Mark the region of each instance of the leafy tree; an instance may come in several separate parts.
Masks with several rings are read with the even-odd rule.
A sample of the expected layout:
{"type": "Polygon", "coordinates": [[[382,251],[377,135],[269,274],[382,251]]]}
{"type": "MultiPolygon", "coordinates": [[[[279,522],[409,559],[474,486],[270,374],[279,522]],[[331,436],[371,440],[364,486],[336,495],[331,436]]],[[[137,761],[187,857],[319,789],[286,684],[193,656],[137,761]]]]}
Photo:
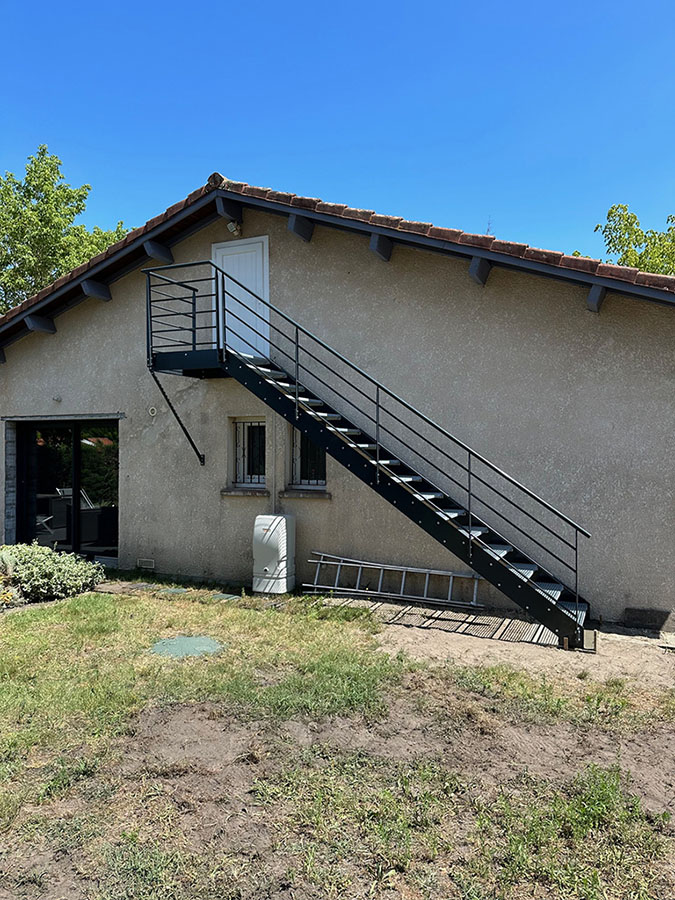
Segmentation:
{"type": "Polygon", "coordinates": [[[74,224],[76,217],[83,213],[91,186],[86,184],[76,188],[65,182],[59,157],[48,153],[47,145],[39,145],[36,155],[28,157],[24,180],[18,180],[10,171],[0,178],[0,315],[12,307],[123,237],[127,232],[120,220],[114,230],[107,231],[97,227],[89,232],[83,224],[74,224]]]}
{"type": "Polygon", "coordinates": [[[620,265],[639,268],[644,271],[662,274],[675,275],[675,215],[668,216],[666,220],[666,231],[643,230],[636,214],[630,211],[626,204],[615,204],[608,210],[606,223],[597,225],[595,230],[602,233],[607,252],[616,255],[616,262],[620,265]]]}

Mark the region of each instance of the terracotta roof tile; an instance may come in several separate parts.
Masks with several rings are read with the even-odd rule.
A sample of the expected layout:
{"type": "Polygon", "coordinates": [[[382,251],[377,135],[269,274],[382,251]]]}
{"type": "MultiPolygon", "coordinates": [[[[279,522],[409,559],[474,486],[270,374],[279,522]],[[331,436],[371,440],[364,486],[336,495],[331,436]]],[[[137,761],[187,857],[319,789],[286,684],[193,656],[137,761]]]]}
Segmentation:
{"type": "Polygon", "coordinates": [[[599,263],[596,270],[597,276],[617,278],[630,282],[635,282],[639,269],[611,264],[599,263]]]}
{"type": "Polygon", "coordinates": [[[463,233],[461,230],[435,226],[432,226],[429,230],[428,235],[429,237],[450,242],[457,242],[459,238],[463,233]]]}
{"type": "Polygon", "coordinates": [[[244,182],[230,180],[214,171],[205,184],[128,234],[105,251],[61,277],[0,317],[0,323],[8,321],[40,301],[59,288],[78,277],[98,263],[112,256],[208,193],[220,189],[236,194],[286,204],[291,208],[312,210],[401,232],[415,233],[458,245],[488,248],[493,252],[507,256],[529,259],[534,261],[615,279],[619,282],[632,283],[675,293],[675,276],[652,274],[583,257],[566,255],[561,252],[530,247],[526,244],[499,240],[490,235],[477,235],[454,229],[434,226],[430,223],[404,220],[400,217],[378,214],[371,210],[357,209],[345,205],[249,185],[244,182]]]}
{"type": "Polygon", "coordinates": [[[561,252],[537,248],[528,247],[524,254],[524,258],[546,263],[553,265],[558,265],[564,254],[561,252]]]}
{"type": "Polygon", "coordinates": [[[368,210],[346,207],[342,214],[343,218],[349,218],[362,221],[370,221],[374,214],[374,210],[368,210]]]}
{"type": "Polygon", "coordinates": [[[291,202],[291,206],[312,210],[321,202],[320,198],[312,198],[300,196],[294,196],[291,202]]]}
{"type": "Polygon", "coordinates": [[[397,228],[403,220],[402,217],[392,216],[374,213],[373,214],[370,219],[370,223],[382,227],[397,228]]]}
{"type": "Polygon", "coordinates": [[[267,188],[261,188],[248,185],[244,188],[244,192],[247,196],[251,196],[263,199],[267,198],[270,193],[271,193],[271,189],[267,188]]]}
{"type": "Polygon", "coordinates": [[[635,280],[635,283],[655,288],[659,288],[671,291],[675,291],[675,275],[665,275],[653,273],[639,272],[635,280]]]}
{"type": "Polygon", "coordinates": [[[315,211],[317,212],[341,216],[347,208],[346,204],[330,203],[321,201],[317,204],[315,211]]]}
{"type": "Polygon", "coordinates": [[[494,236],[488,235],[473,234],[464,232],[461,235],[458,242],[461,243],[484,248],[489,249],[495,240],[494,236]]]}
{"type": "Polygon", "coordinates": [[[493,251],[520,258],[524,256],[525,252],[528,248],[528,245],[523,243],[511,242],[495,239],[491,247],[493,251]]]}
{"type": "Polygon", "coordinates": [[[266,199],[272,202],[285,203],[290,203],[295,196],[296,195],[292,193],[275,191],[270,191],[266,199]]]}
{"type": "Polygon", "coordinates": [[[218,189],[220,188],[234,192],[243,193],[245,189],[248,185],[243,182],[232,182],[224,178],[219,185],[217,184],[214,185],[213,189],[218,189]]]}
{"type": "Polygon", "coordinates": [[[560,262],[561,267],[571,268],[590,273],[595,273],[600,263],[600,260],[591,258],[569,255],[563,255],[560,262]]]}
{"type": "Polygon", "coordinates": [[[402,220],[398,227],[398,230],[403,231],[413,232],[425,235],[428,234],[432,227],[432,223],[414,221],[402,220]]]}

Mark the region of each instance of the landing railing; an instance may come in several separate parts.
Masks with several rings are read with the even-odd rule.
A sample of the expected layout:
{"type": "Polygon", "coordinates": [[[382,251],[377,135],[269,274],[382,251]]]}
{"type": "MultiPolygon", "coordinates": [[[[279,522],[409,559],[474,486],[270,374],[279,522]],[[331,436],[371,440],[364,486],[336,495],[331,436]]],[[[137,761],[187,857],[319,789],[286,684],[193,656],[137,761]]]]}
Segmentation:
{"type": "MultiPolygon", "coordinates": [[[[566,584],[579,601],[579,536],[591,537],[584,528],[360,368],[273,304],[263,299],[210,260],[147,269],[148,364],[152,369],[159,353],[216,350],[224,360],[225,351],[268,359],[293,376],[297,411],[299,385],[305,387],[374,439],[378,474],[389,455],[400,459],[443,493],[462,505],[468,514],[470,530],[481,519],[506,542],[534,560],[546,555],[548,571],[566,584]]],[[[436,499],[427,499],[428,505],[441,511],[436,499]]],[[[481,412],[477,396],[477,416],[481,412]]]]}

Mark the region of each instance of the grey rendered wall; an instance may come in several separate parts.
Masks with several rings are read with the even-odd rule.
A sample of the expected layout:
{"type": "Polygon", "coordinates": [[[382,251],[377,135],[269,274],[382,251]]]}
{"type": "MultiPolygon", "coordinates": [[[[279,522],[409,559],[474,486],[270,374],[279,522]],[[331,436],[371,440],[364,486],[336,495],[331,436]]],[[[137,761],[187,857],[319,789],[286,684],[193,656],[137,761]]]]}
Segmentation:
{"type": "MultiPolygon", "coordinates": [[[[655,305],[609,296],[599,316],[585,310],[585,291],[550,280],[494,269],[484,289],[469,280],[466,263],[397,246],[389,264],[369,253],[367,239],[317,227],[309,245],[287,232],[285,219],[246,210],[242,236],[270,235],[270,299],[364,368],[586,527],[594,536],[581,545],[581,588],[596,612],[611,620],[620,619],[626,606],[672,610],[675,596],[674,381],[675,312],[655,305]]],[[[280,497],[288,478],[289,435],[287,426],[232,380],[202,382],[165,376],[163,381],[208,461],[200,468],[145,369],[144,283],[136,272],[113,284],[113,303],[88,301],[57,319],[57,335],[32,335],[7,350],[7,364],[0,368],[0,415],[82,415],[121,412],[120,559],[129,566],[139,557],[155,558],[158,570],[242,580],[250,579],[252,519],[261,512],[290,511],[298,516],[298,564],[301,578],[308,574],[304,562],[312,549],[411,564],[465,568],[416,527],[329,459],[327,500],[280,497]],[[260,415],[268,421],[268,496],[221,494],[231,476],[231,417],[260,415]]],[[[178,261],[209,257],[214,242],[232,239],[224,226],[215,223],[173,249],[178,261]]]]}

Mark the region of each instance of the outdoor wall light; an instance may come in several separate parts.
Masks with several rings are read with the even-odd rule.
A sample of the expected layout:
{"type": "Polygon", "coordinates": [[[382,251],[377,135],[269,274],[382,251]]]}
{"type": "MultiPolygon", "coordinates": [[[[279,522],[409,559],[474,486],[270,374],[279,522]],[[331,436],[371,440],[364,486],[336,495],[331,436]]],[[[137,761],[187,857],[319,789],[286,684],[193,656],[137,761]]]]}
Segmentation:
{"type": "Polygon", "coordinates": [[[233,235],[237,236],[241,236],[241,227],[239,223],[233,220],[232,220],[227,223],[227,228],[233,235]]]}

